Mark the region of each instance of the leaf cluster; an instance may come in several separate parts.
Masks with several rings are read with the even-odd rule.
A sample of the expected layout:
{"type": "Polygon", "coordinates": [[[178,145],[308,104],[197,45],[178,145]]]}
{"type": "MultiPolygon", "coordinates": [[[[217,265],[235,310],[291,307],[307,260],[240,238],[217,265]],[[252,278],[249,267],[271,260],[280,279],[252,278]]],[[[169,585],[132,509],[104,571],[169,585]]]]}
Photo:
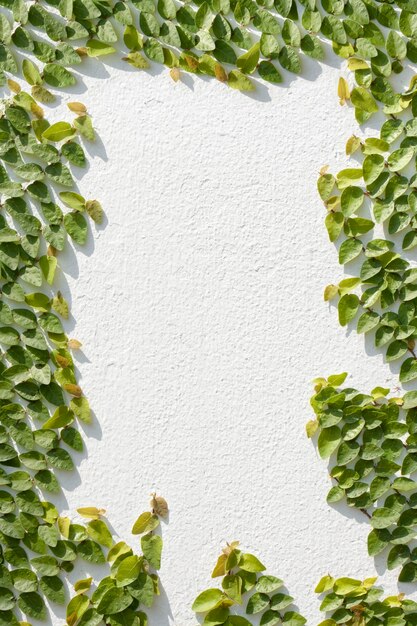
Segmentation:
{"type": "Polygon", "coordinates": [[[398,579],[402,582],[417,582],[417,547],[415,540],[417,533],[417,484],[414,475],[417,470],[417,391],[406,392],[403,397],[388,397],[389,389],[377,387],[369,394],[363,394],[352,388],[342,387],[346,374],[316,380],[315,394],[310,401],[317,418],[307,423],[307,433],[309,437],[317,436],[317,444],[320,456],[324,459],[330,459],[330,475],[334,483],[327,496],[327,501],[332,504],[341,501],[365,514],[368,518],[372,529],[368,537],[368,552],[372,557],[384,552],[389,570],[401,567],[398,579]]]}
{"type": "Polygon", "coordinates": [[[255,555],[241,551],[239,547],[239,542],[232,542],[225,547],[218,558],[212,574],[212,578],[221,578],[221,588],[214,587],[207,589],[198,595],[193,604],[192,609],[199,614],[204,614],[204,626],[218,625],[233,626],[251,626],[250,615],[257,615],[258,623],[264,626],[274,626],[281,623],[287,626],[302,626],[307,621],[292,606],[293,598],[282,590],[284,584],[282,580],[271,575],[262,573],[267,569],[255,555]],[[232,609],[241,606],[245,607],[245,616],[232,613],[232,609]]]}

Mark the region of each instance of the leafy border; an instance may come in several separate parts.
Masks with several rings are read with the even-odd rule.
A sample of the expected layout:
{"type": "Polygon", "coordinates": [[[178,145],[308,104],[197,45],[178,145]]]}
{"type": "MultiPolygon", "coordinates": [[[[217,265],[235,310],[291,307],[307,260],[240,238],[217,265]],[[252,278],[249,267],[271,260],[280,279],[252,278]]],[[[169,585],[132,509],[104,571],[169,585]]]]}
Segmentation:
{"type": "MultiPolygon", "coordinates": [[[[336,178],[323,172],[318,187],[328,210],[326,224],[332,241],[345,234],[339,253],[342,264],[365,255],[360,275],[327,288],[326,298],[340,296],[338,306],[341,325],[350,324],[359,309],[363,309],[358,328],[362,332],[378,327],[378,345],[389,342],[389,356],[401,358],[407,353],[400,377],[407,382],[417,377],[414,338],[416,332],[414,297],[416,272],[394,248],[395,243],[382,239],[368,240],[375,221],[359,214],[370,202],[376,223],[387,222],[390,235],[404,230],[403,251],[409,250],[417,240],[415,173],[409,180],[401,172],[415,162],[417,147],[417,81],[413,77],[407,90],[398,94],[390,77],[401,73],[405,64],[417,62],[417,0],[386,2],[364,0],[197,0],[188,3],[173,0],[0,0],[0,82],[7,92],[1,103],[0,134],[0,270],[1,274],[0,335],[2,354],[0,369],[0,542],[3,552],[0,568],[0,624],[19,624],[15,609],[36,620],[47,615],[43,596],[52,602],[65,602],[64,584],[59,574],[69,572],[77,555],[92,563],[104,561],[102,546],[109,549],[110,573],[88,597],[88,582],[80,581],[68,606],[68,626],[118,625],[137,626],[146,623],[145,608],[158,590],[155,572],[159,566],[162,541],[157,531],[159,506],[166,515],[164,500],[153,498],[152,511],[134,525],[134,532],[141,528],[143,556],[136,556],[124,544],[116,546],[99,510],[88,506],[78,512],[93,518],[84,526],[60,517],[54,504],[43,500],[44,494],[60,491],[59,472],[74,469],[71,451],[79,452],[84,445],[76,422],[90,422],[89,403],[77,381],[72,351],[81,348],[79,341],[67,338],[61,319],[70,315],[67,301],[53,287],[59,256],[69,236],[75,246],[85,244],[89,231],[88,218],[100,224],[104,213],[99,202],[79,195],[72,175],[87,164],[82,142],[95,140],[92,120],[82,102],[68,104],[76,118],[49,124],[43,107],[56,101],[54,90],[73,86],[77,80],[74,71],[87,56],[93,58],[115,53],[122,46],[122,58],[136,69],[146,69],[152,61],[166,65],[174,82],[180,79],[183,71],[211,76],[232,88],[245,91],[256,89],[256,80],[280,83],[284,72],[301,73],[303,56],[323,60],[327,40],[335,53],[346,60],[355,83],[352,89],[343,77],[339,82],[339,98],[353,104],[357,121],[364,124],[377,112],[386,117],[379,139],[350,139],[348,154],[361,150],[362,166],[341,171],[336,178]],[[379,312],[376,308],[391,309],[401,301],[398,312],[379,312]],[[361,296],[352,290],[366,286],[361,296]]],[[[317,422],[324,438],[338,425],[325,423],[328,401],[320,409],[317,422]]],[[[236,564],[237,572],[224,574],[223,585],[242,577],[246,557],[242,554],[236,564]]],[[[382,454],[392,457],[395,438],[389,430],[382,433],[391,447],[382,454]]],[[[398,483],[394,483],[393,507],[399,507],[398,483]]],[[[350,406],[346,392],[334,391],[350,406]]],[[[328,380],[319,393],[334,388],[328,380]]],[[[415,402],[415,391],[403,403],[415,402]]],[[[234,599],[229,585],[226,602],[234,599]]],[[[224,623],[235,623],[229,615],[224,623]]]]}

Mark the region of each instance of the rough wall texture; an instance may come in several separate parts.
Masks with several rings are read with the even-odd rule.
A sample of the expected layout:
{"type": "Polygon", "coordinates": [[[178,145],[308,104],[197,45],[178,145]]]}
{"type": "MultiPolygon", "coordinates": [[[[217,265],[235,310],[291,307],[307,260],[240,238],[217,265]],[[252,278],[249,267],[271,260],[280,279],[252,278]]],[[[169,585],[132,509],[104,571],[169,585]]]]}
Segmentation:
{"type": "MultiPolygon", "coordinates": [[[[63,263],[68,279],[61,289],[71,301],[74,319],[66,326],[85,346],[79,364],[83,386],[96,413],[95,426],[86,429],[88,452],[80,461],[79,478],[67,480],[65,497],[69,511],[83,505],[104,506],[118,535],[129,540],[132,522],[146,506],[152,489],[167,497],[172,512],[164,529],[165,551],[161,574],[164,592],[154,624],[186,626],[195,623],[190,607],[194,595],[209,582],[211,568],[223,541],[238,539],[257,554],[285,581],[310,623],[318,623],[318,603],[312,591],[319,577],[330,570],[333,574],[373,575],[375,568],[364,547],[369,525],[349,511],[333,510],[324,502],[329,485],[325,466],[303,432],[308,419],[312,377],[350,369],[352,382],[364,389],[379,384],[395,385],[395,376],[360,338],[338,327],[336,312],[322,301],[323,286],[342,277],[336,254],[325,233],[322,207],[314,186],[321,165],[345,166],[344,144],[356,128],[352,111],[339,106],[336,91],[340,67],[307,65],[304,78],[294,79],[288,88],[259,89],[253,98],[231,91],[218,83],[187,78],[175,85],[164,71],[153,76],[132,71],[116,62],[112,65],[90,64],[81,86],[67,99],[79,99],[87,104],[101,139],[91,150],[91,167],[79,184],[84,195],[101,199],[107,214],[107,224],[95,232],[88,251],[67,252],[63,263]]],[[[387,591],[395,590],[394,576],[384,575],[387,591]]]]}

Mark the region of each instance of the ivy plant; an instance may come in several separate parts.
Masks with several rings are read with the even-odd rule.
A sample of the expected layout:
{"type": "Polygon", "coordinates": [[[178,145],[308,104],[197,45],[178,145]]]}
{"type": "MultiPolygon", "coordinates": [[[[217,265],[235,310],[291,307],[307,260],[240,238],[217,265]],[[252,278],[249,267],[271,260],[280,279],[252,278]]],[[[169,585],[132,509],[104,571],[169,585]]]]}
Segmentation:
{"type": "Polygon", "coordinates": [[[331,575],[326,575],[319,582],[315,590],[322,596],[320,610],[327,614],[326,619],[321,622],[320,626],[335,626],[339,624],[348,624],[352,626],[364,626],[368,624],[375,626],[393,624],[415,624],[417,620],[417,603],[412,600],[405,598],[404,594],[400,594],[383,598],[383,589],[374,586],[376,578],[370,578],[363,581],[346,577],[335,579],[331,575]]]}
{"type": "Polygon", "coordinates": [[[287,626],[303,626],[307,620],[296,611],[293,605],[294,599],[285,591],[283,581],[275,576],[264,573],[266,569],[260,560],[254,554],[243,552],[239,547],[239,542],[234,541],[226,545],[218,558],[212,573],[212,578],[221,578],[221,588],[217,587],[208,588],[199,594],[194,601],[192,608],[196,613],[204,616],[203,625],[250,626],[254,623],[251,616],[256,614],[255,621],[263,626],[274,626],[281,623],[287,626]],[[241,615],[236,612],[241,607],[241,615]]]}
{"type": "MultiPolygon", "coordinates": [[[[417,62],[417,0],[192,0],[0,0],[0,84],[4,89],[0,110],[0,538],[1,553],[0,624],[18,625],[20,613],[37,620],[47,616],[45,601],[66,602],[62,575],[71,570],[77,556],[91,563],[109,563],[110,572],[93,591],[88,578],[77,583],[67,611],[68,626],[116,625],[141,626],[147,622],[142,608],[150,605],[158,591],[157,579],[162,543],[156,528],[168,509],[162,498],[152,497],[152,511],[139,517],[132,532],[141,536],[141,556],[122,543],[115,544],[98,508],[80,509],[91,520],[84,525],[68,521],[46,497],[60,490],[59,472],[73,470],[72,455],[84,447],[77,423],[91,421],[89,404],[77,379],[72,353],[82,345],[64,333],[70,306],[55,286],[60,254],[69,241],[76,247],[86,244],[92,222],[100,225],[104,213],[99,200],[82,197],[73,179],[88,163],[83,143],[95,140],[92,118],[83,103],[71,102],[63,120],[50,124],[44,108],[56,101],[56,91],[73,86],[86,58],[98,59],[117,53],[132,67],[142,71],[155,62],[166,66],[174,82],[185,72],[209,76],[236,90],[252,91],[259,80],[279,84],[288,73],[302,73],[304,56],[323,61],[327,45],[345,61],[352,79],[340,78],[338,92],[341,104],[351,103],[358,123],[365,123],[376,113],[383,117],[379,135],[365,140],[352,136],[347,143],[346,154],[359,162],[334,176],[323,170],[318,188],[327,210],[326,225],[331,241],[338,242],[340,264],[361,263],[360,271],[325,290],[325,300],[336,299],[341,326],[356,322],[358,332],[374,333],[377,347],[386,347],[386,359],[401,361],[400,382],[410,384],[417,378],[415,339],[417,335],[417,273],[406,255],[417,243],[416,157],[417,153],[417,81],[414,75],[405,89],[397,90],[395,77],[417,62]]],[[[414,480],[409,476],[416,470],[415,419],[417,391],[410,390],[400,399],[387,399],[387,391],[377,387],[369,396],[341,388],[343,376],[318,381],[313,405],[318,418],[309,425],[309,434],[319,429],[319,450],[323,457],[337,455],[331,501],[340,498],[366,513],[372,525],[370,554],[389,547],[388,566],[401,566],[401,580],[417,581],[415,550],[408,545],[414,536],[414,480]]],[[[261,623],[300,626],[306,621],[286,603],[293,601],[280,589],[281,581],[265,574],[261,561],[231,543],[219,559],[214,572],[223,579],[221,589],[204,591],[193,605],[208,624],[248,624],[251,616],[262,612],[261,623]],[[245,617],[232,611],[244,601],[245,617]]],[[[356,610],[349,600],[361,587],[361,606],[373,607],[375,591],[365,580],[345,594],[337,580],[332,591],[348,613],[331,621],[359,623],[375,609],[356,610]]],[[[376,620],[397,608],[400,623],[408,605],[398,598],[399,605],[374,614],[376,620]]]]}
{"type": "Polygon", "coordinates": [[[368,394],[363,394],[352,388],[342,386],[346,373],[316,380],[315,394],[310,401],[317,418],[307,423],[307,434],[311,437],[316,435],[319,454],[324,459],[330,459],[330,474],[333,484],[327,496],[327,501],[332,504],[342,501],[350,507],[357,509],[368,518],[371,529],[368,538],[368,553],[372,556],[384,553],[388,569],[399,569],[399,581],[404,582],[417,582],[417,574],[417,482],[413,476],[417,470],[417,391],[408,392],[402,397],[389,397],[389,388],[376,387],[368,394]]]}

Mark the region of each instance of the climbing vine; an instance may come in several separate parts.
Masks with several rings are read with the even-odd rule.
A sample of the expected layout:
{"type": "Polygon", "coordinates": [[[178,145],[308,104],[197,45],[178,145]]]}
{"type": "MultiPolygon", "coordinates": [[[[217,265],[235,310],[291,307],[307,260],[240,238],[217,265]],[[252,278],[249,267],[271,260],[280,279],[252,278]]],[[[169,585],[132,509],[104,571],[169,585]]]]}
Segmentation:
{"type": "Polygon", "coordinates": [[[216,587],[207,589],[198,595],[193,604],[192,608],[198,614],[204,614],[204,624],[224,624],[228,626],[251,626],[249,619],[241,615],[231,614],[230,609],[243,604],[246,616],[255,615],[260,617],[260,625],[273,626],[280,623],[290,626],[303,626],[307,620],[292,607],[294,599],[283,590],[284,582],[275,576],[263,573],[266,569],[262,562],[253,554],[242,552],[239,547],[239,542],[232,542],[225,547],[218,558],[212,574],[212,578],[221,578],[221,589],[216,587]]]}
{"type": "MultiPolygon", "coordinates": [[[[194,611],[199,615],[204,617],[203,626],[212,626],[220,624],[226,626],[252,626],[256,624],[263,626],[303,626],[307,620],[295,609],[293,597],[288,594],[283,581],[270,574],[265,574],[265,567],[256,556],[240,551],[238,542],[233,542],[225,547],[218,559],[212,574],[213,578],[222,577],[221,588],[215,587],[207,589],[198,595],[193,604],[194,611]],[[237,607],[241,612],[230,612],[237,607]]],[[[320,611],[324,613],[324,619],[319,626],[336,626],[341,623],[351,626],[364,626],[369,623],[374,626],[396,624],[403,626],[416,624],[417,618],[417,603],[407,598],[402,594],[383,598],[383,589],[375,586],[376,578],[369,578],[363,581],[347,577],[336,579],[327,574],[317,584],[315,592],[321,596],[320,611]]]]}
{"type": "Polygon", "coordinates": [[[387,398],[390,389],[377,387],[368,395],[351,388],[341,388],[347,374],[343,374],[316,380],[316,393],[310,401],[318,419],[308,422],[307,431],[310,437],[318,431],[318,450],[322,458],[331,460],[330,475],[334,482],[327,496],[328,503],[335,503],[342,500],[349,506],[357,509],[367,516],[372,529],[368,537],[368,552],[372,557],[385,551],[389,570],[400,567],[399,580],[403,582],[417,582],[417,549],[408,546],[416,536],[417,514],[417,483],[411,476],[417,471],[417,409],[413,400],[414,392],[409,392],[401,398],[395,397],[387,398]]]}
{"type": "MultiPolygon", "coordinates": [[[[153,497],[151,511],[140,516],[132,531],[142,537],[140,557],[123,542],[115,543],[99,509],[88,507],[78,511],[91,519],[83,525],[62,517],[54,504],[43,499],[60,491],[59,472],[73,470],[72,451],[80,452],[84,445],[76,423],[90,421],[90,407],[77,379],[72,353],[81,345],[66,336],[63,322],[70,314],[68,303],[53,284],[59,272],[59,255],[69,240],[76,246],[86,244],[90,220],[100,224],[103,214],[101,203],[79,195],[72,174],[87,165],[83,144],[94,140],[93,121],[82,102],[68,104],[73,119],[50,124],[43,108],[56,100],[55,90],[73,86],[84,59],[119,53],[133,68],[145,69],[153,62],[164,64],[175,82],[185,72],[208,75],[230,87],[244,91],[256,89],[257,79],[279,84],[287,72],[300,74],[304,55],[323,61],[329,41],[334,53],[346,61],[354,83],[339,79],[340,103],[351,102],[358,122],[365,123],[377,112],[384,117],[379,137],[348,140],[347,155],[361,155],[358,167],[345,169],[335,177],[324,171],[319,179],[319,191],[328,211],[326,223],[331,241],[345,236],[338,253],[341,264],[362,259],[360,273],[326,289],[326,300],[337,298],[340,324],[350,324],[359,312],[358,332],[374,332],[377,347],[387,345],[387,359],[402,359],[400,381],[407,383],[417,378],[417,360],[413,345],[417,332],[417,272],[403,256],[417,243],[417,187],[415,169],[417,146],[417,77],[397,91],[395,78],[408,62],[417,63],[417,0],[376,1],[372,0],[201,0],[190,2],[174,0],[0,0],[0,83],[4,90],[0,121],[0,337],[1,349],[0,376],[0,626],[21,624],[19,614],[42,620],[48,612],[44,601],[67,603],[64,580],[78,556],[92,563],[109,563],[109,573],[94,590],[91,579],[79,580],[67,608],[67,626],[144,626],[147,608],[157,594],[162,540],[158,532],[159,518],[168,512],[163,498],[153,497]],[[387,229],[393,240],[371,238],[375,225],[387,229]],[[399,240],[402,253],[394,252],[399,240]]],[[[313,405],[319,417],[309,425],[309,434],[319,428],[319,449],[323,457],[338,453],[330,500],[342,499],[365,512],[373,525],[370,553],[392,544],[388,559],[389,567],[402,566],[400,579],[417,581],[414,553],[407,544],[413,537],[414,506],[412,473],[417,469],[414,420],[417,392],[410,391],[401,399],[386,400],[387,391],[378,388],[369,396],[338,388],[344,382],[339,377],[318,382],[313,405]]],[[[230,613],[230,607],[245,601],[247,615],[262,613],[261,623],[301,626],[306,620],[290,607],[292,599],[280,590],[281,581],[264,573],[260,561],[231,543],[220,557],[214,573],[222,578],[222,589],[211,589],[198,596],[193,609],[205,615],[204,624],[248,624],[248,619],[230,613]]],[[[371,582],[326,579],[322,591],[330,591],[324,610],[335,610],[328,623],[362,623],[369,615],[402,617],[413,605],[402,599],[381,601],[371,582]]]]}

